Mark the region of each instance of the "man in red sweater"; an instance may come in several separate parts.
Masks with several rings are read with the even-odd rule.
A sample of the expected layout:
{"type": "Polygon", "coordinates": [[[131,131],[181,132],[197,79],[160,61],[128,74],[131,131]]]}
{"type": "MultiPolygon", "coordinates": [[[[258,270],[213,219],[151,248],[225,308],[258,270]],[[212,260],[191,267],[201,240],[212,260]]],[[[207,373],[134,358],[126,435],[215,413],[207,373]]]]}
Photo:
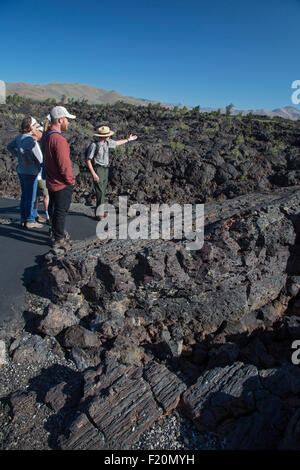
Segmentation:
{"type": "Polygon", "coordinates": [[[52,225],[52,234],[55,247],[65,244],[67,240],[65,229],[65,221],[71,202],[74,184],[75,184],[75,177],[72,170],[70,156],[70,149],[67,141],[61,133],[68,129],[69,119],[74,119],[77,117],[72,115],[62,106],[56,106],[50,111],[51,121],[51,125],[47,133],[44,134],[42,141],[42,147],[44,155],[44,162],[46,182],[49,192],[49,208],[48,210],[52,225]]]}

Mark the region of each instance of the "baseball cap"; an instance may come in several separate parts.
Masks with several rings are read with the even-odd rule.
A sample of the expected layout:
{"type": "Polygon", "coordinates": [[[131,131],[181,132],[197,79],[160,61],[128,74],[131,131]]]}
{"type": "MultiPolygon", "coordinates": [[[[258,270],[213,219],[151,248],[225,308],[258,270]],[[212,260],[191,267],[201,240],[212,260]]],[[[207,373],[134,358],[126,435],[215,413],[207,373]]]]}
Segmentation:
{"type": "Polygon", "coordinates": [[[42,132],[44,131],[44,128],[42,124],[37,123],[36,128],[38,130],[42,132]]]}
{"type": "Polygon", "coordinates": [[[37,124],[37,122],[35,118],[31,117],[31,126],[33,126],[37,124]]]}
{"type": "Polygon", "coordinates": [[[76,117],[75,115],[71,115],[64,106],[56,106],[51,110],[50,115],[52,119],[55,119],[63,118],[65,117],[71,119],[75,119],[76,117]]]}

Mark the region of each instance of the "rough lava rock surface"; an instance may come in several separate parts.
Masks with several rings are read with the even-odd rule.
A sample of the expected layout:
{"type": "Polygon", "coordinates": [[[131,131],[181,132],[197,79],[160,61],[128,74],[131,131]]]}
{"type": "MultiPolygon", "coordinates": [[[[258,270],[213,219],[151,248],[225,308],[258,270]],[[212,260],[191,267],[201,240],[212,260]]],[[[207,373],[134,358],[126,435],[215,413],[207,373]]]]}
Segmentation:
{"type": "MultiPolygon", "coordinates": [[[[160,203],[164,202],[193,203],[206,202],[204,244],[200,250],[187,250],[188,239],[156,240],[91,240],[71,243],[69,249],[50,251],[40,262],[40,272],[27,289],[27,308],[22,317],[1,328],[0,439],[2,449],[131,449],[158,423],[177,413],[189,419],[197,433],[214,433],[224,449],[300,449],[300,368],[292,360],[294,340],[300,340],[300,236],[299,123],[243,117],[221,116],[168,110],[155,106],[136,108],[125,105],[95,107],[72,103],[68,108],[79,117],[68,135],[78,174],[75,201],[91,204],[90,179],[85,170],[84,151],[91,138],[92,127],[100,122],[115,129],[121,138],[132,132],[144,137],[127,147],[127,158],[121,153],[114,156],[109,192],[112,202],[120,195],[127,195],[130,202],[160,203]]],[[[1,107],[0,134],[3,149],[16,130],[16,121],[28,112],[41,120],[49,113],[49,105],[27,102],[1,107]]],[[[2,150],[0,173],[2,195],[17,197],[18,192],[12,159],[2,150]]]]}
{"type": "Polygon", "coordinates": [[[291,362],[293,340],[300,336],[300,312],[299,307],[300,273],[299,269],[300,187],[292,187],[268,193],[258,193],[205,205],[205,236],[203,249],[192,251],[186,249],[186,240],[121,240],[74,242],[68,251],[47,253],[36,280],[30,285],[31,301],[27,324],[34,328],[31,334],[21,331],[10,347],[11,361],[23,351],[53,351],[76,364],[74,378],[48,385],[43,393],[29,389],[4,398],[15,420],[39,403],[59,413],[67,412],[67,421],[56,441],[57,449],[128,449],[157,421],[177,409],[186,414],[200,432],[214,432],[223,440],[225,449],[262,449],[299,448],[299,443],[300,369],[291,362]],[[43,299],[43,309],[37,299],[43,299]]]}

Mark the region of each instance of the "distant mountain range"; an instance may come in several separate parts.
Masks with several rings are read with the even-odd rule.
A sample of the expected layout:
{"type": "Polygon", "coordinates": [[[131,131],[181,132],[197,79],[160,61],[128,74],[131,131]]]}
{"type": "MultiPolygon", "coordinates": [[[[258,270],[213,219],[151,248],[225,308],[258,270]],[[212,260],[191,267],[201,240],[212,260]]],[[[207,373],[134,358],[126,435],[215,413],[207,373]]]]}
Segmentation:
{"type": "MultiPolygon", "coordinates": [[[[297,120],[300,119],[300,110],[297,109],[291,106],[286,106],[281,108],[277,108],[273,110],[267,110],[263,109],[255,110],[238,110],[232,109],[231,114],[235,115],[239,114],[246,115],[252,113],[258,115],[265,115],[271,117],[277,116],[293,120],[297,120]]],[[[203,108],[199,111],[206,112],[210,112],[215,111],[215,109],[209,108],[203,108]]],[[[226,113],[226,108],[220,109],[221,113],[226,113]]]]}
{"type": "MultiPolygon", "coordinates": [[[[114,90],[108,91],[92,86],[75,83],[64,83],[54,82],[47,84],[30,84],[22,82],[10,83],[6,82],[6,96],[16,94],[33,99],[42,100],[49,98],[53,98],[59,101],[67,101],[72,98],[76,100],[84,99],[93,104],[113,104],[120,101],[135,105],[142,105],[146,106],[150,103],[154,104],[160,102],[139,98],[125,96],[114,90]]],[[[259,115],[265,115],[270,117],[277,116],[294,120],[300,119],[300,110],[289,105],[284,107],[271,110],[238,110],[232,109],[231,114],[240,114],[245,115],[251,113],[259,115]]],[[[183,104],[159,103],[164,106],[169,107],[183,107],[183,104]]],[[[211,108],[199,108],[203,112],[211,112],[216,110],[211,108]]],[[[224,113],[227,111],[223,108],[219,110],[224,113]]]]}

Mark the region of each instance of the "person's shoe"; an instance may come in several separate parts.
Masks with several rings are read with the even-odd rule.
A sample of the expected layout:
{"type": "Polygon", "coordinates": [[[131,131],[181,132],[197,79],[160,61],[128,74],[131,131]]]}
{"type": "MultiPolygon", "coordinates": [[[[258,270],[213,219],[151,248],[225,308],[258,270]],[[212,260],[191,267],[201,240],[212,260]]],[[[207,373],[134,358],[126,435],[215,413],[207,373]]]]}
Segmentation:
{"type": "Polygon", "coordinates": [[[25,228],[28,229],[36,228],[40,229],[38,228],[43,228],[43,225],[37,222],[25,222],[25,228]]]}
{"type": "Polygon", "coordinates": [[[35,218],[36,222],[41,223],[45,223],[46,221],[46,219],[39,215],[35,218]]]}
{"type": "Polygon", "coordinates": [[[70,250],[70,240],[65,237],[64,238],[57,240],[58,239],[53,239],[52,245],[52,249],[55,251],[62,249],[68,250],[69,248],[70,250]]]}
{"type": "Polygon", "coordinates": [[[66,244],[68,240],[64,237],[65,238],[58,239],[54,239],[53,244],[53,246],[58,245],[64,245],[66,244]]]}
{"type": "Polygon", "coordinates": [[[25,226],[26,220],[22,220],[21,218],[20,224],[21,228],[25,228],[25,226]]]}
{"type": "Polygon", "coordinates": [[[47,219],[46,220],[46,224],[50,226],[51,226],[50,218],[49,218],[47,219]]]}

